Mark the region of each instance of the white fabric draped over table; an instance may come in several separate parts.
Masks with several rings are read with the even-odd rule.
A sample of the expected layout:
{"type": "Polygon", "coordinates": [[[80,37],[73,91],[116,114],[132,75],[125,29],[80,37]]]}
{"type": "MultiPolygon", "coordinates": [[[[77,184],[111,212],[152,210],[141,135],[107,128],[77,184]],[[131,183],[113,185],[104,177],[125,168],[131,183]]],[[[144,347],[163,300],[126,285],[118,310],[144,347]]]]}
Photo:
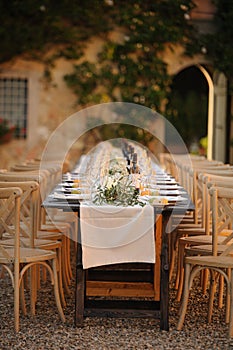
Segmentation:
{"type": "Polygon", "coordinates": [[[98,206],[90,204],[82,204],[80,213],[81,223],[82,255],[83,253],[83,268],[86,269],[92,267],[117,263],[134,262],[155,263],[154,219],[154,210],[152,206],[148,205],[144,207],[136,206],[132,207],[112,206],[108,205],[102,206],[98,206]]]}
{"type": "MultiPolygon", "coordinates": [[[[136,262],[155,263],[154,215],[154,208],[148,204],[143,207],[138,205],[134,206],[95,205],[91,201],[81,203],[80,213],[81,225],[81,232],[83,263],[83,268],[86,269],[92,267],[117,263],[130,262],[136,262]]],[[[111,159],[115,159],[126,168],[126,161],[123,157],[121,149],[113,147],[110,142],[104,142],[96,147],[95,151],[82,158],[76,169],[76,173],[85,172],[90,189],[96,181],[105,178],[111,159]]],[[[151,159],[146,155],[146,151],[134,143],[141,169],[145,170],[151,166],[151,159]]]]}

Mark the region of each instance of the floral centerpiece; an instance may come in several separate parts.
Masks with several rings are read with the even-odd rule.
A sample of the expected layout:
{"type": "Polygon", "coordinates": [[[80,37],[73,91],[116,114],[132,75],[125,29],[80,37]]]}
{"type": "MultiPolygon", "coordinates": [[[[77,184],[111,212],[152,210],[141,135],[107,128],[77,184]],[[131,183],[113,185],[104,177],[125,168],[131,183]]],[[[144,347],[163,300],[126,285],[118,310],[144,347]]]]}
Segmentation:
{"type": "Polygon", "coordinates": [[[138,190],[133,183],[131,178],[127,174],[127,169],[115,160],[110,162],[110,166],[108,171],[108,175],[103,179],[102,183],[97,186],[95,194],[93,201],[94,203],[99,205],[108,204],[116,205],[129,206],[140,205],[144,207],[145,203],[139,200],[139,194],[138,190]]]}
{"type": "Polygon", "coordinates": [[[0,118],[0,142],[1,144],[9,142],[11,139],[15,130],[15,127],[9,124],[9,121],[6,119],[0,118]]]}

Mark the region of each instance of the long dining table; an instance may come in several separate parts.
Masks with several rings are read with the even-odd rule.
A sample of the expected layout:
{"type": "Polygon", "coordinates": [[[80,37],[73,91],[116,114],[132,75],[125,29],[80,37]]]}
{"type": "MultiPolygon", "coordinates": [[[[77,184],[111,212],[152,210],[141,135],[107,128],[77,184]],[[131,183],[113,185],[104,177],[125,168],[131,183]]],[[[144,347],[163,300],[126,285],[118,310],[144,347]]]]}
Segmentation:
{"type": "MultiPolygon", "coordinates": [[[[45,209],[54,208],[77,213],[78,227],[77,237],[76,262],[75,305],[75,313],[74,322],[76,326],[83,326],[85,316],[133,317],[152,317],[160,320],[160,329],[169,331],[169,242],[172,232],[175,228],[171,219],[175,217],[182,217],[188,211],[193,211],[194,207],[187,192],[168,174],[161,169],[156,163],[153,176],[156,186],[156,193],[152,196],[146,194],[140,197],[146,202],[146,206],[136,207],[137,212],[146,213],[145,207],[149,209],[146,214],[152,215],[154,246],[150,240],[147,254],[145,247],[147,236],[144,235],[144,241],[137,247],[133,245],[133,249],[138,249],[139,260],[135,257],[128,259],[126,249],[120,260],[106,260],[107,252],[103,258],[100,254],[96,262],[92,260],[96,249],[85,252],[83,231],[86,229],[85,220],[81,220],[87,199],[86,195],[71,193],[59,193],[59,189],[64,188],[65,184],[72,187],[78,177],[85,178],[85,170],[80,162],[73,172],[64,175],[61,183],[57,185],[47,197],[42,204],[45,209]],[[144,256],[154,252],[156,254],[147,260],[144,256]],[[121,287],[117,294],[113,292],[116,285],[121,287]],[[108,275],[108,279],[101,280],[101,276],[108,275]],[[95,298],[95,290],[100,297],[95,298]],[[88,260],[88,253],[91,258],[91,264],[88,260]],[[114,298],[114,294],[119,296],[122,298],[114,298]],[[177,200],[173,199],[176,192],[177,200]],[[137,298],[131,298],[134,293],[137,298]],[[136,289],[136,294],[131,290],[136,289]],[[98,292],[102,287],[102,293],[98,292]],[[114,277],[112,281],[110,276],[114,277]],[[123,280],[119,282],[123,276],[123,280]]],[[[111,233],[111,223],[106,229],[111,233]]],[[[94,198],[88,198],[88,203],[92,202],[94,198]]],[[[98,229],[94,234],[94,240],[98,233],[98,229]]],[[[107,208],[116,206],[111,203],[107,208]]],[[[125,209],[128,213],[127,205],[125,209]]],[[[129,247],[131,243],[125,245],[129,247]]],[[[119,230],[123,229],[120,225],[119,230]]]]}

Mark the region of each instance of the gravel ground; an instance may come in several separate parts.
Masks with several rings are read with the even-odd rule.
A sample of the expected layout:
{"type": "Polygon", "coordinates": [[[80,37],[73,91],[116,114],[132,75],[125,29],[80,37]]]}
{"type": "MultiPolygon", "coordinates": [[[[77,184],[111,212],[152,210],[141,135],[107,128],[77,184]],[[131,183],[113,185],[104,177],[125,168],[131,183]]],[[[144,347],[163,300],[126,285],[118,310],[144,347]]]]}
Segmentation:
{"type": "Polygon", "coordinates": [[[161,331],[159,327],[159,321],[151,319],[141,319],[127,318],[123,319],[115,318],[86,318],[84,328],[73,328],[74,299],[73,294],[74,289],[71,285],[71,295],[67,298],[67,306],[65,309],[65,314],[67,319],[65,324],[61,323],[54,303],[52,290],[49,284],[44,285],[38,296],[37,313],[35,317],[25,316],[21,316],[20,321],[20,331],[17,335],[14,331],[13,318],[12,290],[8,281],[0,280],[0,350],[14,349],[27,350],[41,349],[62,350],[80,349],[100,350],[133,349],[137,350],[154,349],[184,349],[188,350],[199,349],[233,349],[233,340],[228,339],[228,328],[224,321],[225,309],[219,310],[216,306],[214,313],[212,324],[207,324],[206,319],[208,297],[202,295],[201,290],[196,290],[191,293],[188,311],[185,320],[184,326],[182,331],[176,331],[177,315],[179,305],[175,300],[175,291],[171,288],[170,323],[170,328],[169,332],[161,331]]]}

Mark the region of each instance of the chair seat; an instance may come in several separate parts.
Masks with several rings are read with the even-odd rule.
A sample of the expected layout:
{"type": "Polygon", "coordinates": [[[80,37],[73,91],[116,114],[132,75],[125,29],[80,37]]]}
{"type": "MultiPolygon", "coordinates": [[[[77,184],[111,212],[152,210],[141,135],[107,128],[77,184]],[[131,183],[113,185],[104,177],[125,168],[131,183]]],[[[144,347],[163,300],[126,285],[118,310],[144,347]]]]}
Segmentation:
{"type": "Polygon", "coordinates": [[[40,231],[46,230],[47,231],[52,231],[58,229],[60,233],[61,232],[65,231],[70,230],[70,224],[68,223],[62,223],[59,222],[55,223],[50,223],[42,224],[40,228],[40,231]]]}
{"type": "MultiPolygon", "coordinates": [[[[212,235],[202,235],[198,236],[194,236],[184,237],[180,238],[180,241],[182,241],[187,244],[197,244],[195,245],[202,244],[212,244],[212,235]]],[[[218,236],[218,244],[221,244],[226,238],[225,236],[218,236]]]]}
{"type": "Polygon", "coordinates": [[[39,230],[38,232],[37,230],[37,239],[44,239],[48,240],[46,239],[53,240],[60,240],[62,238],[63,234],[61,232],[55,231],[44,231],[39,230]]]}
{"type": "MultiPolygon", "coordinates": [[[[34,246],[35,248],[46,249],[46,250],[48,249],[52,250],[61,247],[61,242],[52,240],[40,239],[35,239],[34,242],[34,246]]],[[[20,239],[20,243],[21,247],[25,248],[29,248],[31,247],[30,245],[31,243],[29,238],[25,238],[23,237],[21,238],[20,239]]],[[[1,245],[9,247],[14,246],[14,239],[6,239],[2,241],[1,240],[1,245]]]]}
{"type": "MultiPolygon", "coordinates": [[[[31,248],[20,248],[20,263],[24,263],[35,262],[44,261],[57,258],[56,257],[56,252],[46,250],[31,248]]],[[[3,254],[0,249],[0,263],[7,264],[9,264],[9,261],[13,262],[14,260],[14,248],[4,248],[6,255],[3,255],[3,254]],[[8,255],[8,257],[5,256],[8,255]]]]}
{"type": "Polygon", "coordinates": [[[185,258],[185,262],[190,264],[209,267],[229,268],[233,268],[233,256],[224,256],[220,255],[222,256],[197,256],[187,257],[185,258]]]}
{"type": "Polygon", "coordinates": [[[205,228],[201,227],[201,224],[198,228],[198,226],[193,224],[193,226],[189,226],[183,227],[180,228],[180,226],[178,227],[177,232],[177,233],[182,234],[189,234],[193,235],[198,234],[205,234],[205,228]]]}
{"type": "MultiPolygon", "coordinates": [[[[186,249],[186,253],[191,254],[203,254],[208,255],[212,253],[212,248],[213,250],[212,244],[204,244],[206,245],[202,245],[187,247],[186,249]]],[[[218,244],[218,254],[220,254],[226,250],[227,249],[227,245],[225,244],[218,244]]]]}

